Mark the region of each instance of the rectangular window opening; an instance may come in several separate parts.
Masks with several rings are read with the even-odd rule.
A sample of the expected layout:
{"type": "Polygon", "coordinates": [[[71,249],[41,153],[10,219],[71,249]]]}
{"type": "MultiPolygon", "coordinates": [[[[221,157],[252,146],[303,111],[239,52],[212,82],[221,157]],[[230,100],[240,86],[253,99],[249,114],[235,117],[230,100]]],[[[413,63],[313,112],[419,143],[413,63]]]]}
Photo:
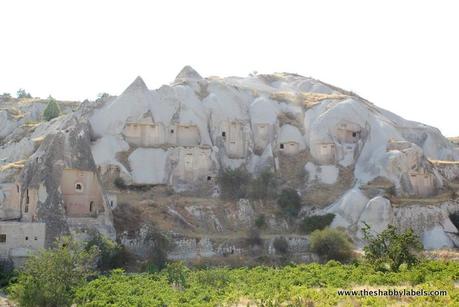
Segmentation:
{"type": "Polygon", "coordinates": [[[0,234],[0,243],[6,243],[6,234],[0,234]]]}

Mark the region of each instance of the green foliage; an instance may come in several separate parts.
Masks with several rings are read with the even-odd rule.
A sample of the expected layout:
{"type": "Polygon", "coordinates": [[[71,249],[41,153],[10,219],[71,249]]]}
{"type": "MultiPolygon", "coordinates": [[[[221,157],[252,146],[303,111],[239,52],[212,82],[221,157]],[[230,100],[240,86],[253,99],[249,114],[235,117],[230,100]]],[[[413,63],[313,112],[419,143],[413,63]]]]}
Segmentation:
{"type": "Polygon", "coordinates": [[[244,168],[232,169],[226,168],[228,169],[221,170],[217,178],[217,181],[220,187],[221,193],[221,198],[228,200],[236,200],[247,197],[247,188],[251,178],[250,174],[244,168]]]}
{"type": "Polygon", "coordinates": [[[70,306],[72,302],[75,289],[80,286],[84,285],[88,277],[94,274],[95,259],[97,255],[97,251],[95,247],[88,251],[79,243],[68,237],[64,237],[56,242],[56,247],[48,250],[42,250],[31,256],[27,261],[23,269],[19,274],[17,282],[9,287],[9,291],[12,299],[16,300],[20,306],[26,307],[31,306],[70,306]]]}
{"type": "Polygon", "coordinates": [[[263,242],[263,241],[260,235],[260,231],[259,230],[255,228],[251,228],[248,233],[247,242],[250,246],[262,246],[263,242]]]}
{"type": "Polygon", "coordinates": [[[397,305],[398,297],[344,297],[337,294],[337,289],[370,288],[387,288],[396,287],[432,290],[448,290],[448,296],[412,297],[404,301],[402,305],[421,306],[457,306],[459,289],[454,286],[455,281],[459,276],[459,262],[428,261],[401,272],[390,272],[384,273],[375,271],[373,267],[365,263],[361,264],[343,265],[333,261],[323,265],[317,263],[285,266],[281,268],[269,267],[239,268],[235,269],[221,268],[188,271],[186,275],[186,287],[179,290],[175,285],[170,283],[167,276],[164,272],[153,274],[126,274],[119,270],[113,271],[111,275],[98,277],[77,290],[75,303],[82,306],[247,306],[313,306],[380,306],[397,305]]]}
{"type": "Polygon", "coordinates": [[[230,282],[230,274],[224,269],[215,268],[213,269],[209,269],[198,271],[195,273],[196,277],[198,283],[204,285],[207,289],[207,287],[220,288],[226,287],[230,282]]]}
{"type": "Polygon", "coordinates": [[[119,177],[117,177],[116,179],[115,177],[114,184],[117,188],[122,190],[127,188],[126,184],[123,178],[119,177]]]}
{"type": "Polygon", "coordinates": [[[14,270],[14,265],[12,261],[7,259],[0,259],[0,288],[2,288],[8,286],[11,282],[15,280],[17,276],[17,272],[18,271],[14,270]]]}
{"type": "Polygon", "coordinates": [[[147,272],[152,273],[160,271],[166,267],[167,259],[167,254],[172,247],[172,245],[169,239],[166,235],[162,233],[158,230],[153,225],[149,225],[149,228],[146,236],[145,241],[154,243],[149,253],[149,259],[147,267],[147,272]]]}
{"type": "Polygon", "coordinates": [[[311,251],[317,254],[326,261],[333,260],[339,261],[343,263],[349,262],[352,258],[353,249],[353,245],[350,239],[342,230],[329,228],[327,228],[320,230],[316,230],[310,234],[310,247],[311,251]]]}
{"type": "Polygon", "coordinates": [[[185,266],[183,262],[174,262],[172,263],[168,263],[164,270],[163,271],[165,274],[169,283],[170,284],[182,289],[186,287],[187,285],[187,277],[189,273],[190,270],[185,266]]]}
{"type": "Polygon", "coordinates": [[[334,214],[330,213],[323,215],[316,215],[305,217],[302,222],[300,226],[301,231],[304,233],[308,234],[314,231],[315,230],[320,230],[325,228],[329,226],[332,222],[335,216],[334,214]]]}
{"type": "Polygon", "coordinates": [[[283,190],[282,191],[279,196],[277,200],[277,203],[281,209],[283,213],[284,214],[291,217],[296,217],[298,214],[302,206],[301,199],[296,190],[288,188],[283,190]]]}
{"type": "Polygon", "coordinates": [[[378,234],[372,233],[370,226],[367,223],[362,229],[364,235],[364,239],[369,243],[364,247],[365,259],[377,268],[384,269],[384,265],[387,265],[392,271],[397,272],[402,264],[405,264],[410,267],[420,262],[418,253],[423,250],[423,246],[418,236],[410,229],[402,233],[398,232],[395,226],[390,225],[382,232],[378,234]]]}
{"type": "Polygon", "coordinates": [[[2,100],[7,101],[11,99],[12,98],[10,93],[6,93],[6,92],[0,95],[0,101],[2,100]]]}
{"type": "Polygon", "coordinates": [[[22,98],[32,98],[31,94],[26,92],[25,90],[21,88],[17,92],[17,98],[21,99],[22,98]]]}
{"type": "Polygon", "coordinates": [[[49,121],[59,116],[61,112],[59,106],[56,101],[55,99],[50,96],[48,99],[48,103],[43,113],[43,118],[47,121],[49,121]]]}
{"type": "Polygon", "coordinates": [[[97,259],[97,268],[101,271],[107,271],[112,269],[121,267],[122,265],[123,247],[119,244],[113,241],[97,232],[98,233],[93,234],[91,239],[87,242],[85,247],[86,251],[91,251],[95,246],[99,252],[97,259]]]}
{"type": "Polygon", "coordinates": [[[264,202],[268,200],[268,199],[272,199],[276,197],[277,186],[276,177],[274,173],[268,170],[262,172],[259,176],[251,180],[249,187],[249,198],[256,200],[260,200],[264,202]]]}
{"type": "Polygon", "coordinates": [[[98,103],[103,101],[110,96],[108,93],[104,92],[105,93],[99,93],[97,96],[96,102],[98,103]]]}
{"type": "Polygon", "coordinates": [[[266,219],[264,214],[261,214],[257,216],[255,220],[255,226],[260,229],[263,228],[267,226],[266,219]]]}
{"type": "Polygon", "coordinates": [[[277,252],[284,255],[287,254],[289,249],[288,242],[284,237],[278,237],[274,239],[273,246],[276,251],[277,252]]]}

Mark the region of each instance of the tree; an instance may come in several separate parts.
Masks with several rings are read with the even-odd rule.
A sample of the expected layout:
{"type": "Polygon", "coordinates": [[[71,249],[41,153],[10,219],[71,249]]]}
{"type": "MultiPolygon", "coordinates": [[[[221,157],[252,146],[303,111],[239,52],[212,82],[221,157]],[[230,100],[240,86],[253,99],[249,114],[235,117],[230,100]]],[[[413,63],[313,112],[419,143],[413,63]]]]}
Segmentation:
{"type": "Polygon", "coordinates": [[[97,268],[102,271],[107,271],[116,268],[118,268],[122,265],[122,261],[121,257],[123,253],[123,247],[119,244],[102,235],[97,231],[87,243],[86,242],[85,250],[89,252],[92,248],[97,247],[99,254],[96,260],[97,262],[97,268]]]}
{"type": "Polygon", "coordinates": [[[311,251],[317,254],[326,261],[333,260],[343,262],[348,262],[352,259],[353,249],[353,245],[350,239],[342,230],[329,228],[328,227],[322,230],[316,230],[310,234],[310,247],[311,251]]]}
{"type": "Polygon", "coordinates": [[[235,200],[247,197],[247,187],[250,181],[250,175],[245,169],[241,168],[235,169],[228,169],[221,170],[217,180],[221,190],[221,195],[222,199],[235,200]]]}
{"type": "Polygon", "coordinates": [[[22,88],[17,91],[17,97],[18,99],[25,98],[32,98],[31,94],[26,92],[24,88],[23,90],[22,88]]]}
{"type": "Polygon", "coordinates": [[[289,246],[288,245],[288,241],[283,237],[276,237],[273,242],[273,246],[276,251],[277,252],[284,255],[288,253],[289,246]]]}
{"type": "Polygon", "coordinates": [[[319,230],[323,229],[331,224],[335,216],[334,214],[330,213],[323,215],[316,215],[305,217],[302,222],[300,226],[301,231],[307,234],[311,233],[315,230],[319,230]]]}
{"type": "Polygon", "coordinates": [[[187,279],[190,271],[185,265],[183,262],[179,261],[180,262],[176,262],[168,263],[166,266],[163,271],[164,272],[169,283],[170,284],[182,289],[187,287],[187,279]]]}
{"type": "Polygon", "coordinates": [[[263,214],[261,214],[257,216],[255,220],[255,227],[260,228],[258,229],[263,228],[267,226],[266,219],[265,215],[263,214]]]}
{"type": "Polygon", "coordinates": [[[97,249],[94,247],[87,251],[81,243],[75,241],[69,237],[64,237],[56,241],[55,248],[47,250],[42,250],[32,255],[27,261],[18,278],[17,283],[10,286],[9,291],[12,299],[16,300],[20,306],[26,307],[39,306],[70,306],[72,302],[76,288],[84,284],[87,278],[94,274],[95,260],[97,256],[97,249]]]}
{"type": "Polygon", "coordinates": [[[148,242],[152,243],[152,247],[150,251],[148,256],[149,260],[147,267],[147,272],[152,273],[158,272],[166,267],[167,259],[167,254],[173,247],[171,242],[167,236],[159,231],[152,223],[147,226],[147,233],[144,240],[148,242]]]}
{"type": "Polygon", "coordinates": [[[365,223],[362,229],[364,235],[364,239],[369,243],[364,247],[365,257],[366,260],[377,268],[382,268],[386,263],[392,271],[397,272],[402,264],[405,264],[410,267],[420,262],[418,253],[423,250],[423,246],[418,236],[413,231],[411,228],[403,232],[399,232],[395,226],[389,225],[387,229],[378,234],[372,232],[370,226],[365,223]]]}
{"type": "Polygon", "coordinates": [[[4,94],[0,95],[0,100],[2,100],[7,101],[11,99],[11,94],[9,93],[5,93],[7,92],[3,93],[4,94]]]}
{"type": "Polygon", "coordinates": [[[268,170],[262,172],[259,176],[251,181],[249,187],[249,196],[251,199],[260,200],[264,202],[269,199],[275,198],[276,194],[277,187],[276,178],[274,173],[268,170]]]}
{"type": "Polygon", "coordinates": [[[103,101],[110,96],[108,93],[104,92],[103,93],[99,93],[97,96],[96,102],[98,103],[103,101]]]}
{"type": "Polygon", "coordinates": [[[296,217],[298,214],[302,206],[301,199],[296,190],[288,188],[283,190],[282,191],[278,198],[277,202],[283,213],[287,215],[292,217],[296,217]]]}
{"type": "Polygon", "coordinates": [[[48,104],[44,111],[43,116],[46,121],[50,121],[50,120],[59,116],[60,114],[60,110],[59,106],[56,101],[53,97],[49,96],[48,100],[48,104]]]}

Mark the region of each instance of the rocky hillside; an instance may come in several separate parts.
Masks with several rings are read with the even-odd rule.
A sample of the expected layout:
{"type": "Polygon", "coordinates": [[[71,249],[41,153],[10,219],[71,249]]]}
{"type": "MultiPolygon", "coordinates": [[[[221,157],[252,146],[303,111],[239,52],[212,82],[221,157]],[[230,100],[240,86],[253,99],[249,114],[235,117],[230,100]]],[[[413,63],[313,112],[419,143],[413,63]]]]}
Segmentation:
{"type": "MultiPolygon", "coordinates": [[[[361,238],[360,227],[365,222],[378,231],[393,223],[401,228],[412,227],[423,239],[426,248],[456,247],[458,230],[449,217],[459,210],[458,194],[459,182],[459,148],[436,128],[404,119],[371,103],[355,94],[313,79],[293,74],[279,73],[246,77],[204,78],[187,65],[178,75],[174,82],[151,91],[139,76],[121,95],[96,102],[85,102],[50,122],[41,122],[42,105],[35,101],[14,104],[2,102],[0,114],[0,181],[5,192],[7,185],[17,182],[21,189],[20,198],[31,189],[37,191],[36,220],[46,223],[48,243],[59,234],[71,232],[83,236],[90,229],[95,229],[118,239],[139,256],[146,254],[150,226],[169,235],[175,245],[169,256],[175,259],[193,259],[201,256],[250,255],[252,249],[247,238],[257,221],[263,217],[264,225],[260,227],[262,246],[268,254],[275,254],[273,240],[280,236],[286,237],[292,250],[300,257],[307,257],[307,236],[299,230],[298,224],[304,217],[334,213],[332,227],[343,227],[358,243],[361,238]],[[95,174],[103,199],[95,216],[73,216],[69,212],[78,212],[79,208],[70,209],[65,194],[66,170],[77,170],[95,174]],[[251,197],[249,193],[228,199],[223,196],[222,175],[235,170],[245,174],[248,183],[269,172],[275,182],[271,197],[251,197]],[[295,189],[301,198],[303,208],[293,220],[280,213],[275,196],[286,188],[295,189]]],[[[4,191],[0,200],[6,203],[7,195],[4,191]]]]}

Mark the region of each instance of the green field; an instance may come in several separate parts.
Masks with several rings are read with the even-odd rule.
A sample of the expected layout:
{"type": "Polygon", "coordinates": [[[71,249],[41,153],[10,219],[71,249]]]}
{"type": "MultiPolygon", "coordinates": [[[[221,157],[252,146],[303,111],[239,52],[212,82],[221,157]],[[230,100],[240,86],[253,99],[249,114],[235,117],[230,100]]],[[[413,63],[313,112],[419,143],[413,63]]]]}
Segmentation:
{"type": "Polygon", "coordinates": [[[76,293],[76,303],[80,306],[337,306],[386,306],[390,305],[401,306],[459,306],[459,292],[454,283],[459,277],[459,263],[451,261],[425,261],[411,269],[398,272],[380,272],[365,264],[342,265],[333,261],[323,265],[317,264],[289,265],[279,268],[268,267],[240,268],[234,269],[222,268],[190,270],[179,264],[175,264],[158,273],[127,274],[120,270],[113,271],[110,275],[100,277],[79,288],[76,293]],[[395,298],[387,297],[348,297],[337,295],[340,289],[350,290],[354,289],[383,290],[395,289],[400,290],[448,290],[447,296],[428,296],[395,298]]]}

